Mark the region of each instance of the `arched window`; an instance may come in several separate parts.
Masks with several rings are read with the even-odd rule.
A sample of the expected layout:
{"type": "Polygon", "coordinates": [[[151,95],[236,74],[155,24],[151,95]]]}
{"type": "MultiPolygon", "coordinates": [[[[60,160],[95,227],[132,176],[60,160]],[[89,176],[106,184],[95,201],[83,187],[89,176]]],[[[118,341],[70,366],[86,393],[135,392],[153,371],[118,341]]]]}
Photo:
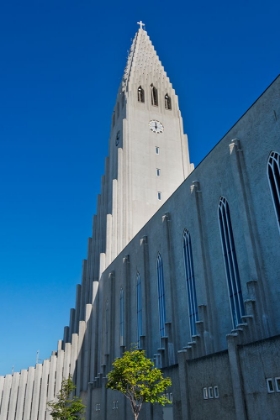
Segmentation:
{"type": "Polygon", "coordinates": [[[169,95],[167,93],[165,96],[165,109],[171,110],[172,109],[171,104],[171,99],[169,95]]]}
{"type": "Polygon", "coordinates": [[[192,246],[191,241],[191,237],[188,231],[186,229],[183,234],[183,246],[184,252],[185,270],[186,282],[188,294],[189,316],[191,336],[196,335],[196,322],[198,319],[198,312],[197,303],[195,282],[193,266],[192,246]]]}
{"type": "Polygon", "coordinates": [[[144,90],[140,85],[138,88],[138,102],[140,102],[144,103],[145,101],[145,95],[144,90]]]}
{"type": "Polygon", "coordinates": [[[139,273],[137,273],[137,317],[137,341],[138,349],[140,346],[140,336],[142,336],[142,297],[141,282],[141,278],[139,273]]]}
{"type": "Polygon", "coordinates": [[[269,156],[267,169],[269,182],[270,187],[277,219],[279,229],[280,231],[280,154],[276,152],[271,152],[269,156]]]}
{"type": "Polygon", "coordinates": [[[153,106],[158,106],[158,93],[157,89],[153,86],[153,83],[151,86],[151,102],[153,106]]]}
{"type": "Polygon", "coordinates": [[[227,280],[233,326],[235,327],[242,322],[242,317],[245,313],[243,300],[241,286],[239,271],[236,254],[233,234],[231,222],[229,206],[227,200],[223,197],[221,197],[219,203],[218,211],[219,217],[219,222],[222,246],[223,250],[225,268],[227,280]]]}
{"type": "Polygon", "coordinates": [[[120,294],[120,344],[121,346],[124,345],[124,293],[122,288],[121,287],[120,294]]]}
{"type": "Polygon", "coordinates": [[[157,266],[158,288],[158,303],[159,317],[159,321],[160,333],[161,337],[165,336],[165,325],[166,321],[165,302],[164,281],[163,269],[163,265],[162,258],[160,254],[158,254],[157,261],[157,266]]]}

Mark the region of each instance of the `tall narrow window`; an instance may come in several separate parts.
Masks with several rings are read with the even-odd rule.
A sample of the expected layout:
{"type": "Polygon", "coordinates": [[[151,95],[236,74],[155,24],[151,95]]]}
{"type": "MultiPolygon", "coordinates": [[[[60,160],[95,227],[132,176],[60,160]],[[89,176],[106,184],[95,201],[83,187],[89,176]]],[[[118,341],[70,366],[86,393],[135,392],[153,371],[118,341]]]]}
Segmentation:
{"type": "Polygon", "coordinates": [[[113,128],[115,125],[115,112],[113,112],[112,121],[113,128]]]}
{"type": "Polygon", "coordinates": [[[171,99],[169,95],[167,93],[165,96],[165,109],[171,110],[172,109],[171,104],[171,99]]]}
{"type": "Polygon", "coordinates": [[[121,287],[120,294],[120,345],[123,346],[124,344],[124,293],[122,288],[121,287]]]}
{"type": "Polygon", "coordinates": [[[140,85],[138,88],[138,102],[140,102],[144,103],[145,101],[145,95],[144,90],[140,85]]]}
{"type": "Polygon", "coordinates": [[[120,107],[119,106],[119,101],[117,104],[117,118],[119,118],[120,107]]]}
{"type": "Polygon", "coordinates": [[[152,85],[151,86],[151,102],[153,106],[158,106],[158,92],[156,88],[152,85]]]}
{"type": "Polygon", "coordinates": [[[269,183],[270,187],[277,219],[279,229],[280,231],[280,154],[276,152],[271,152],[268,161],[268,167],[267,167],[269,183]]]}
{"type": "Polygon", "coordinates": [[[190,328],[191,336],[196,335],[196,322],[198,319],[198,313],[196,293],[195,280],[193,266],[192,246],[191,241],[191,237],[188,231],[185,229],[183,236],[183,246],[184,252],[185,272],[188,297],[189,314],[190,328]]]}
{"type": "Polygon", "coordinates": [[[141,278],[139,273],[137,273],[137,345],[139,349],[140,347],[140,338],[142,335],[142,297],[141,282],[141,278]]]}
{"type": "Polygon", "coordinates": [[[160,150],[158,146],[155,147],[156,154],[159,154],[160,152],[160,150]]]}
{"type": "Polygon", "coordinates": [[[156,168],[156,175],[159,176],[160,176],[160,169],[158,168],[156,168]]]}
{"type": "Polygon", "coordinates": [[[122,109],[124,107],[125,101],[125,96],[123,91],[122,94],[122,100],[121,98],[122,105],[122,109]]]}
{"type": "Polygon", "coordinates": [[[219,215],[219,222],[222,246],[223,250],[225,268],[227,280],[229,295],[233,326],[235,327],[242,322],[242,317],[245,313],[243,300],[241,286],[239,271],[236,254],[233,234],[231,222],[229,206],[227,201],[223,196],[220,199],[218,211],[219,215]]]}
{"type": "Polygon", "coordinates": [[[158,254],[157,261],[157,267],[158,289],[158,301],[159,321],[160,333],[161,337],[165,336],[165,325],[166,321],[165,302],[164,281],[163,269],[163,265],[162,258],[160,254],[158,254]]]}

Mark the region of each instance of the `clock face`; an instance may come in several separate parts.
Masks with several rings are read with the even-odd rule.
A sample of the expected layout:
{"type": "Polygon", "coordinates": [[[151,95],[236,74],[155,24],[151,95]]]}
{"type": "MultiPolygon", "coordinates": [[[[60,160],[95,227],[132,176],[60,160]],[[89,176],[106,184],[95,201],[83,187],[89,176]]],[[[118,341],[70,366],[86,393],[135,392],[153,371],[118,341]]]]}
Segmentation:
{"type": "Polygon", "coordinates": [[[151,130],[152,131],[156,133],[162,133],[164,129],[163,124],[160,122],[156,120],[152,120],[149,122],[149,126],[151,130]]]}
{"type": "Polygon", "coordinates": [[[120,131],[118,131],[116,135],[116,138],[115,143],[117,147],[119,145],[120,137],[120,131]]]}

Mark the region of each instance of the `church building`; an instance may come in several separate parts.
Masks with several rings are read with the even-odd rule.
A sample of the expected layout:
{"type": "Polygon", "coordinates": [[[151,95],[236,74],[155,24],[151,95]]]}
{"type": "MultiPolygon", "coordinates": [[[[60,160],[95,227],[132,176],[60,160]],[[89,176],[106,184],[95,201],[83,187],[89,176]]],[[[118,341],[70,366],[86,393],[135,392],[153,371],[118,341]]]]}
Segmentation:
{"type": "Polygon", "coordinates": [[[112,362],[126,350],[136,345],[172,380],[172,387],[166,391],[171,404],[165,407],[145,404],[140,414],[139,420],[279,420],[280,406],[280,85],[280,75],[228,132],[196,168],[190,161],[187,137],[185,133],[177,95],[141,21],[133,41],[112,115],[109,149],[91,236],[88,240],[88,255],[83,264],[82,281],[77,287],[75,308],[71,309],[69,325],[64,328],[63,338],[48,359],[29,368],[0,378],[0,420],[52,420],[46,402],[53,400],[60,389],[62,379],[71,375],[76,385],[76,394],[82,398],[86,406],[86,420],[128,420],[132,418],[130,404],[120,393],[106,389],[106,376],[112,368],[112,362]]]}

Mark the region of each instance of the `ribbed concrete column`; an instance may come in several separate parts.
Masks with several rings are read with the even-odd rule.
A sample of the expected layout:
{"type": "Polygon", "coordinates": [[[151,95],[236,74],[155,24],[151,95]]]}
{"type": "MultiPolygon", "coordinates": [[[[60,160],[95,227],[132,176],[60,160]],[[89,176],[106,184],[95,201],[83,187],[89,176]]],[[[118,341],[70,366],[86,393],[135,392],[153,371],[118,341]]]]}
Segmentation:
{"type": "Polygon", "coordinates": [[[74,333],[78,333],[79,324],[80,318],[80,312],[81,294],[81,284],[77,284],[76,289],[76,299],[75,316],[75,322],[74,333]]]}
{"type": "Polygon", "coordinates": [[[123,259],[124,281],[124,308],[125,306],[124,315],[124,319],[125,323],[124,328],[124,345],[126,346],[130,346],[131,342],[131,327],[130,329],[131,323],[131,297],[130,299],[131,293],[131,283],[130,262],[130,257],[131,256],[127,255],[123,259]]]}
{"type": "Polygon", "coordinates": [[[30,367],[28,370],[27,380],[27,384],[25,400],[23,418],[25,420],[30,420],[31,418],[31,401],[33,400],[33,396],[34,378],[35,369],[34,367],[30,367]]]}
{"type": "Polygon", "coordinates": [[[66,343],[65,346],[65,351],[63,364],[63,368],[62,379],[68,379],[70,372],[71,355],[72,351],[72,347],[71,343],[66,343]]]}
{"type": "Polygon", "coordinates": [[[97,335],[98,331],[98,301],[97,294],[99,283],[98,281],[93,281],[93,287],[92,285],[93,292],[92,301],[91,324],[91,332],[90,355],[90,377],[89,382],[93,382],[97,373],[97,363],[98,339],[97,335]]]}
{"type": "Polygon", "coordinates": [[[75,382],[76,364],[77,359],[78,343],[78,334],[72,334],[72,341],[70,365],[70,374],[73,379],[74,383],[75,382]]]}
{"type": "Polygon", "coordinates": [[[82,385],[81,389],[82,391],[86,391],[87,390],[90,374],[90,352],[91,330],[91,325],[92,321],[91,316],[92,304],[87,304],[86,307],[86,315],[85,320],[86,324],[86,328],[84,340],[83,353],[84,353],[83,357],[82,378],[82,385]]]}
{"type": "Polygon", "coordinates": [[[111,256],[112,238],[112,216],[111,214],[107,214],[106,227],[107,227],[106,232],[106,267],[108,267],[112,260],[111,256]]]}
{"type": "Polygon", "coordinates": [[[9,405],[10,397],[10,393],[12,382],[12,375],[6,375],[4,382],[3,393],[1,411],[3,413],[7,413],[9,405]]]}
{"type": "Polygon", "coordinates": [[[257,307],[258,315],[262,329],[259,333],[266,337],[270,335],[270,329],[268,321],[269,298],[267,289],[264,285],[262,280],[263,274],[263,262],[262,255],[259,244],[260,239],[256,225],[256,218],[253,211],[254,207],[251,196],[245,162],[241,143],[239,139],[233,139],[229,146],[233,178],[238,196],[238,207],[240,207],[239,219],[242,225],[244,240],[245,240],[249,270],[249,276],[248,280],[257,280],[260,291],[260,297],[257,301],[257,307]]]}
{"type": "Polygon", "coordinates": [[[83,348],[86,325],[85,321],[80,321],[79,324],[78,345],[77,359],[77,363],[76,388],[76,395],[79,396],[81,391],[82,375],[83,354],[83,348]]]}
{"type": "Polygon", "coordinates": [[[5,379],[4,376],[0,376],[0,406],[1,408],[3,393],[4,383],[5,379]]]}
{"type": "Polygon", "coordinates": [[[175,259],[173,250],[171,226],[171,217],[169,213],[163,214],[162,220],[166,241],[167,252],[168,258],[168,263],[165,268],[165,284],[167,293],[166,295],[168,300],[166,305],[167,313],[167,321],[171,323],[170,327],[167,329],[168,341],[168,345],[171,345],[172,350],[171,350],[168,358],[169,364],[173,364],[177,361],[175,359],[179,345],[178,346],[177,322],[176,324],[177,315],[175,305],[176,307],[176,296],[172,282],[172,275],[173,277],[175,272],[174,261],[175,259]]]}
{"type": "Polygon", "coordinates": [[[149,249],[148,236],[143,236],[140,241],[140,245],[142,249],[143,255],[143,261],[144,271],[141,277],[141,281],[143,284],[143,288],[142,293],[144,298],[142,303],[143,307],[142,309],[143,317],[143,333],[145,336],[145,347],[146,353],[148,357],[152,358],[152,339],[151,341],[152,326],[151,315],[153,311],[153,305],[151,293],[150,288],[150,270],[149,253],[149,249]]]}
{"type": "MultiPolygon", "coordinates": [[[[211,286],[213,283],[211,277],[211,273],[209,259],[209,248],[208,237],[205,230],[205,226],[203,222],[206,218],[204,216],[204,210],[202,196],[202,192],[198,181],[194,181],[190,187],[191,193],[191,198],[196,209],[197,221],[197,227],[196,234],[197,242],[201,245],[202,267],[203,279],[202,279],[206,293],[207,317],[209,319],[203,319],[205,327],[205,337],[217,337],[219,336],[215,333],[217,328],[217,323],[215,320],[215,316],[217,316],[217,311],[214,311],[214,305],[213,292],[211,286]]],[[[208,354],[214,350],[212,341],[209,339],[204,341],[205,343],[205,353],[208,354]]]]}
{"type": "Polygon", "coordinates": [[[56,373],[57,361],[57,357],[56,355],[52,355],[50,360],[49,373],[48,394],[47,392],[47,401],[53,400],[55,396],[55,387],[56,373]]]}
{"type": "Polygon", "coordinates": [[[34,387],[33,392],[32,403],[31,420],[37,420],[38,416],[39,402],[41,385],[42,371],[42,364],[36,364],[34,375],[34,387]]]}
{"type": "Polygon", "coordinates": [[[62,380],[63,370],[64,354],[65,354],[64,350],[59,350],[57,356],[57,361],[56,374],[55,389],[54,394],[57,395],[61,388],[61,384],[62,380]]]}
{"type": "Polygon", "coordinates": [[[49,370],[50,364],[49,360],[44,360],[43,364],[42,379],[41,385],[40,400],[40,405],[39,416],[38,420],[45,420],[46,405],[47,397],[48,382],[49,376],[49,370]]]}
{"type": "Polygon", "coordinates": [[[178,352],[178,371],[179,375],[180,393],[180,398],[182,406],[181,405],[182,420],[190,420],[190,402],[188,396],[188,386],[187,375],[186,358],[187,352],[183,350],[178,352]]]}
{"type": "Polygon", "coordinates": [[[64,329],[64,333],[63,338],[64,346],[65,348],[65,343],[68,343],[69,341],[69,326],[65,326],[64,329]]]}
{"type": "Polygon", "coordinates": [[[118,215],[117,208],[117,199],[118,181],[115,179],[113,179],[112,184],[112,233],[111,254],[111,260],[113,261],[117,255],[117,240],[118,242],[117,233],[117,213],[118,215]]]}
{"type": "Polygon", "coordinates": [[[17,408],[16,420],[21,420],[23,416],[24,403],[25,395],[27,380],[27,370],[21,370],[20,374],[19,387],[18,393],[17,408]]]}
{"type": "Polygon", "coordinates": [[[229,334],[227,337],[229,362],[230,366],[232,384],[233,394],[235,406],[236,420],[248,420],[247,414],[243,392],[242,375],[240,369],[240,364],[238,358],[238,352],[236,340],[236,336],[229,334]]]}
{"type": "MultiPolygon", "coordinates": [[[[15,412],[17,404],[18,392],[19,384],[19,380],[20,376],[18,372],[17,372],[13,374],[11,387],[10,400],[9,407],[8,420],[14,420],[15,416],[15,412]]],[[[25,386],[24,388],[24,393],[25,391],[25,386]]]]}
{"type": "Polygon", "coordinates": [[[74,334],[75,322],[75,310],[76,309],[72,308],[70,310],[70,316],[69,329],[68,342],[71,342],[72,336],[73,332],[74,334]]]}

